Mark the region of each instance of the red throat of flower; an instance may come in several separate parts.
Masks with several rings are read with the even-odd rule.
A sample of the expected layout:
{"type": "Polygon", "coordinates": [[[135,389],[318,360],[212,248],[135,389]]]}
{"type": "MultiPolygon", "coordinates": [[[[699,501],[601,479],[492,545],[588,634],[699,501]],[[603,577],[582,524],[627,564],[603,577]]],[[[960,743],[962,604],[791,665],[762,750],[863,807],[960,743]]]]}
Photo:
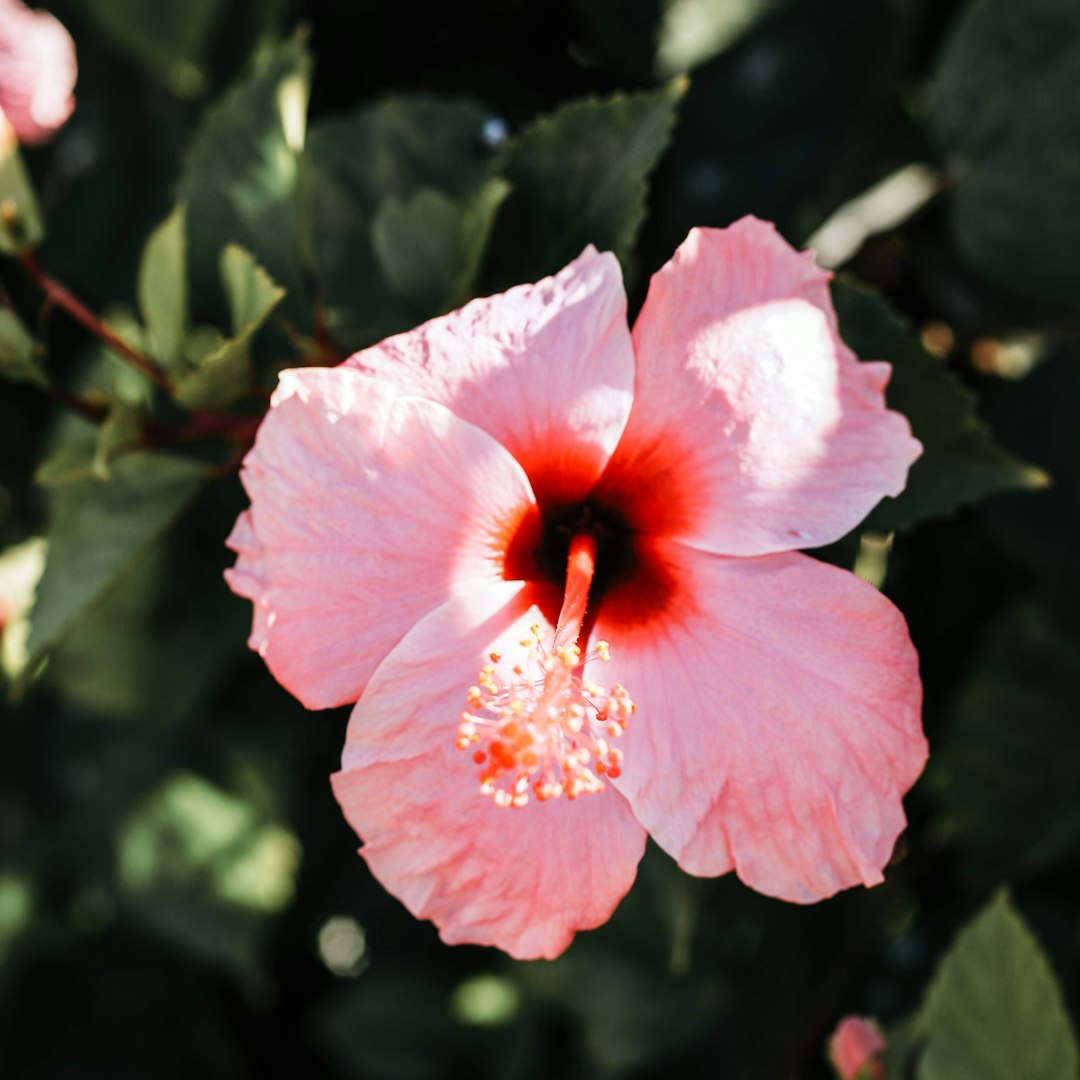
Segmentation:
{"type": "Polygon", "coordinates": [[[541,802],[562,796],[573,799],[582,794],[600,792],[604,787],[602,777],[618,777],[623,754],[610,743],[624,732],[635,707],[626,690],[617,683],[610,689],[582,677],[586,663],[611,659],[607,642],[597,641],[594,651],[583,657],[579,641],[595,570],[596,538],[588,533],[575,535],[569,550],[564,598],[553,639],[546,647],[538,624],[520,642],[522,656],[512,667],[510,682],[499,683],[496,669],[504,657],[494,652],[468,693],[466,710],[462,713],[455,745],[462,750],[472,750],[473,760],[480,766],[479,789],[500,807],[524,807],[534,798],[541,802]]]}

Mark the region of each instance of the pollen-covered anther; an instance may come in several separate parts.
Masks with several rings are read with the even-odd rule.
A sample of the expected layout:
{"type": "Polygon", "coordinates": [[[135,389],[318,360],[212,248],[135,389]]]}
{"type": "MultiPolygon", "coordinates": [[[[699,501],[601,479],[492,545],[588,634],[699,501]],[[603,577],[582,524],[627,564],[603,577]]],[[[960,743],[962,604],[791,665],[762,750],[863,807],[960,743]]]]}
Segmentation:
{"type": "Polygon", "coordinates": [[[467,709],[462,712],[456,739],[457,749],[471,751],[473,759],[480,767],[479,789],[499,807],[524,808],[533,798],[541,802],[564,796],[570,799],[604,790],[603,777],[619,777],[623,753],[609,744],[624,732],[635,707],[626,689],[617,684],[609,688],[574,674],[590,662],[610,660],[610,650],[606,642],[598,642],[594,651],[583,658],[577,644],[544,650],[538,625],[533,627],[529,637],[522,641],[525,659],[512,667],[509,683],[497,682],[494,655],[467,694],[467,709]]]}

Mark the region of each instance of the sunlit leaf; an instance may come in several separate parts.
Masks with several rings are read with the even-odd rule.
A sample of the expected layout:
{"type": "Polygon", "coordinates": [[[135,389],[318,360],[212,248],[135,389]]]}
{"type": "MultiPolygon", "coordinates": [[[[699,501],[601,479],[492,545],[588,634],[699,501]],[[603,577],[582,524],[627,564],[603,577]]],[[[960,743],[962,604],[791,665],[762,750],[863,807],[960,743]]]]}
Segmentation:
{"type": "Polygon", "coordinates": [[[24,166],[15,134],[4,116],[0,112],[0,253],[9,255],[31,250],[41,242],[44,230],[36,194],[24,166]]]}
{"type": "Polygon", "coordinates": [[[915,1032],[926,1042],[916,1072],[918,1080],[1074,1080],[1080,1075],[1076,1036],[1065,1007],[1062,991],[1040,945],[1004,893],[996,898],[960,932],[938,969],[915,1022],[915,1032]]]}
{"type": "Polygon", "coordinates": [[[299,153],[302,147],[311,59],[302,42],[294,39],[268,52],[206,114],[190,148],[180,182],[180,194],[188,208],[189,261],[194,303],[200,311],[217,311],[215,274],[220,250],[228,243],[237,243],[251,252],[289,295],[289,310],[296,321],[311,321],[304,290],[298,215],[299,153]]]}
{"type": "Polygon", "coordinates": [[[251,804],[194,774],[178,772],[131,813],[118,835],[117,870],[123,902],[139,921],[187,950],[251,976],[258,970],[261,944],[266,932],[265,916],[279,910],[291,900],[300,851],[294,836],[281,826],[263,820],[251,804]]]}
{"type": "Polygon", "coordinates": [[[922,347],[907,324],[882,297],[866,289],[840,282],[832,289],[844,340],[864,360],[888,360],[894,369],[886,394],[889,406],[906,415],[925,450],[910,471],[907,487],[897,499],[885,499],[867,519],[866,528],[882,531],[906,528],[922,520],[947,514],[960,507],[1002,492],[1043,487],[1049,480],[1043,472],[1014,456],[997,443],[987,424],[977,414],[973,395],[935,358],[922,347]]]}
{"type": "Polygon", "coordinates": [[[137,290],[140,313],[147,330],[148,344],[152,356],[169,370],[176,370],[180,358],[187,318],[186,211],[181,203],[152,233],[145,246],[139,269],[137,290]]]}
{"type": "Polygon", "coordinates": [[[1074,211],[1080,182],[1080,100],[1075,92],[1076,73],[1080,65],[1080,6],[1072,0],[1037,0],[1020,6],[1007,0],[977,0],[964,7],[939,62],[930,129],[945,155],[952,181],[949,207],[953,234],[960,250],[972,265],[1006,288],[1035,298],[1080,306],[1080,216],[1074,211]]]}

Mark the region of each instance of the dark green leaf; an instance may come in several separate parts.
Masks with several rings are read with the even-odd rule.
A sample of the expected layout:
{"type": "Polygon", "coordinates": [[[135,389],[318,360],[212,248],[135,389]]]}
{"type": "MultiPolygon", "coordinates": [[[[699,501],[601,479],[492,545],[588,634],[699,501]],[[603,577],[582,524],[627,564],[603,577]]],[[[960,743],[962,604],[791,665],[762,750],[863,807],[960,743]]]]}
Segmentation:
{"type": "Polygon", "coordinates": [[[1037,0],[1020,6],[1007,0],[979,0],[966,6],[940,59],[930,128],[945,155],[954,183],[950,207],[952,231],[958,247],[971,264],[1005,287],[1036,298],[1080,306],[1080,216],[1076,212],[1076,194],[1080,187],[1080,99],[1075,91],[1080,59],[1080,6],[1072,0],[1037,0]]]}
{"type": "Polygon", "coordinates": [[[101,601],[147,548],[198,492],[206,476],[204,465],[159,453],[140,453],[123,457],[111,467],[111,480],[81,480],[69,485],[58,492],[47,535],[49,544],[46,568],[40,583],[32,616],[28,650],[32,661],[63,638],[81,614],[101,601]]]}
{"type": "Polygon", "coordinates": [[[181,203],[152,233],[145,246],[139,270],[137,290],[140,313],[147,329],[148,345],[152,356],[169,370],[175,370],[179,363],[187,320],[186,209],[181,203]]]}
{"type": "Polygon", "coordinates": [[[349,350],[405,329],[469,298],[494,218],[506,189],[489,179],[493,152],[484,144],[481,131],[491,111],[471,100],[410,95],[388,98],[346,116],[313,125],[306,156],[307,206],[311,230],[310,244],[329,327],[338,342],[349,350]]]}
{"type": "Polygon", "coordinates": [[[866,528],[885,531],[906,528],[922,520],[945,515],[963,506],[1002,492],[1046,486],[1047,478],[1041,470],[1028,465],[1001,447],[976,412],[974,396],[939,361],[923,349],[910,328],[880,295],[842,281],[832,288],[843,339],[864,360],[888,360],[894,367],[887,393],[889,406],[907,415],[916,437],[923,443],[924,452],[911,469],[906,489],[897,499],[885,499],[867,518],[866,528]]]}
{"type": "Polygon", "coordinates": [[[509,274],[517,280],[533,280],[556,271],[580,254],[587,243],[613,252],[625,263],[644,217],[648,178],[668,146],[675,123],[677,107],[687,85],[679,79],[657,90],[575,102],[529,125],[509,144],[500,162],[498,171],[513,187],[504,219],[513,231],[513,259],[509,274]]]}
{"type": "Polygon", "coordinates": [[[207,113],[188,153],[180,183],[180,193],[188,208],[189,263],[194,305],[201,311],[218,312],[214,273],[222,246],[233,241],[250,250],[289,294],[290,315],[296,322],[309,323],[311,315],[305,305],[297,213],[300,152],[302,148],[311,61],[302,43],[294,39],[269,52],[207,113]]]}
{"type": "Polygon", "coordinates": [[[661,63],[705,51],[711,31],[732,34],[740,21],[757,20],[717,56],[693,70],[688,91],[680,110],[677,137],[656,180],[655,211],[648,227],[659,257],[665,259],[695,225],[725,226],[749,212],[775,222],[787,238],[803,242],[839,205],[908,161],[919,146],[903,119],[894,118],[894,80],[907,58],[906,46],[916,21],[918,6],[877,0],[817,0],[813,3],[734,0],[723,4],[665,4],[667,18],[700,22],[678,48],[672,34],[663,35],[661,63]],[[904,148],[907,139],[917,148],[904,148]]]}
{"type": "Polygon", "coordinates": [[[497,179],[485,184],[471,204],[465,206],[436,190],[424,188],[408,200],[387,199],[378,208],[372,222],[372,245],[383,277],[393,290],[416,311],[417,320],[448,310],[467,299],[475,280],[498,208],[509,191],[508,185],[497,179]]]}
{"type": "Polygon", "coordinates": [[[1039,869],[1080,852],[1080,741],[1076,737],[1076,704],[1080,699],[1080,639],[1070,635],[1039,607],[1026,604],[1008,613],[994,628],[960,696],[950,737],[930,768],[951,834],[980,869],[996,876],[1010,876],[1039,869]]]}
{"type": "Polygon", "coordinates": [[[938,969],[914,1025],[917,1034],[927,1041],[916,1071],[918,1080],[1059,1080],[1076,1080],[1080,1073],[1076,1039],[1056,978],[1040,946],[1005,894],[1000,895],[960,932],[938,969]]]}
{"type": "Polygon", "coordinates": [[[998,432],[1020,451],[1047,469],[1053,478],[1052,487],[1031,497],[1009,497],[998,501],[991,510],[991,520],[1004,543],[1045,586],[1060,613],[1074,623],[1079,613],[1076,599],[1080,594],[1080,561],[1075,550],[1080,529],[1080,456],[1077,452],[1076,424],[1080,409],[1080,353],[1074,347],[1046,360],[1021,382],[1011,386],[994,403],[989,414],[998,432]]]}
{"type": "Polygon", "coordinates": [[[0,308],[0,375],[17,382],[29,383],[44,388],[49,388],[50,382],[34,339],[14,312],[0,308]]]}

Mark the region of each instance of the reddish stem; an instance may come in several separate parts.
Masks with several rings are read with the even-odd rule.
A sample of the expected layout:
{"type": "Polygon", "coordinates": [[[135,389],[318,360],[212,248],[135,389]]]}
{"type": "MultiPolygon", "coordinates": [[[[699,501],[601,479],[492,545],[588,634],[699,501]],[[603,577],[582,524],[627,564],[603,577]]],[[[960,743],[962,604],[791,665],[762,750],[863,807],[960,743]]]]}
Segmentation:
{"type": "Polygon", "coordinates": [[[128,344],[106,325],[65,287],[40,266],[34,253],[26,252],[19,256],[19,261],[25,271],[44,293],[48,302],[60,307],[119,356],[130,363],[149,379],[168,392],[172,392],[171,383],[167,376],[148,359],[128,344]]]}

